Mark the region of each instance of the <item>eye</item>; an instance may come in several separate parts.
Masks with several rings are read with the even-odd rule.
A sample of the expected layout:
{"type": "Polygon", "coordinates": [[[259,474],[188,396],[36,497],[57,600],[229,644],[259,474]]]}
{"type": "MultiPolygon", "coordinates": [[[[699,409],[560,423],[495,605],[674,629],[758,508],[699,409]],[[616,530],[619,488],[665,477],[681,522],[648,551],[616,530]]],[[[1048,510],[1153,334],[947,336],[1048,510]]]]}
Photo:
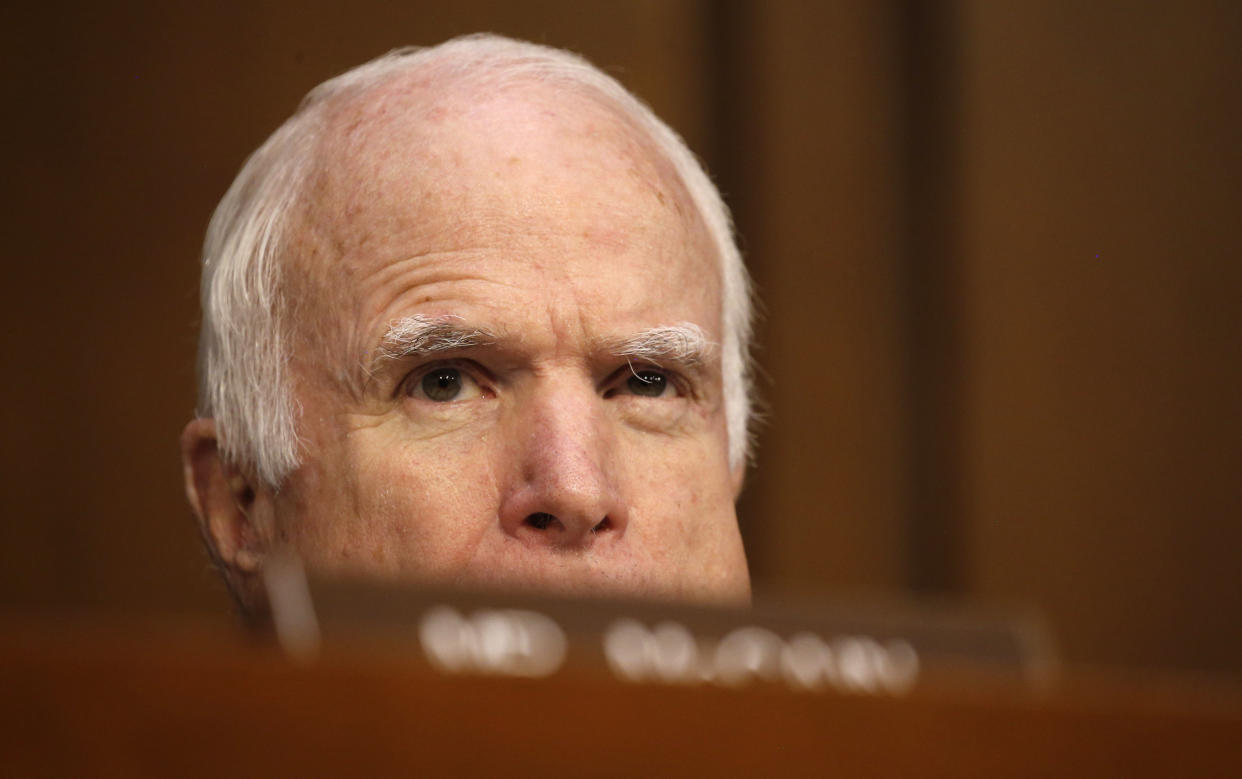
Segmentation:
{"type": "Polygon", "coordinates": [[[433,370],[424,375],[420,383],[423,393],[430,399],[437,402],[446,402],[456,399],[462,392],[463,379],[458,369],[445,367],[433,370]]]}
{"type": "Polygon", "coordinates": [[[675,375],[659,368],[631,366],[623,366],[621,373],[614,381],[613,388],[606,393],[606,397],[621,395],[637,396],[643,398],[670,398],[685,394],[682,387],[675,375]]]}
{"type": "Polygon", "coordinates": [[[481,395],[482,391],[478,384],[470,374],[459,367],[451,365],[437,365],[428,369],[419,376],[415,374],[407,391],[409,395],[423,398],[435,403],[445,403],[472,399],[481,395]]]}
{"type": "Polygon", "coordinates": [[[667,376],[662,373],[652,370],[640,370],[632,373],[625,382],[628,389],[632,394],[647,397],[659,397],[664,395],[670,384],[667,376]]]}

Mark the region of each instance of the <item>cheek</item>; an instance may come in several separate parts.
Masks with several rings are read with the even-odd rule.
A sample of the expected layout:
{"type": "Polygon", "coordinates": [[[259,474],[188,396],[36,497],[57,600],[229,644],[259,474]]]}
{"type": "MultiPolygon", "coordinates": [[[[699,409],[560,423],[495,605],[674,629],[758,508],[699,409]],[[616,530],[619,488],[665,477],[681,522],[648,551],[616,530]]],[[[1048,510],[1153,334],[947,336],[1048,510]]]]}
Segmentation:
{"type": "Polygon", "coordinates": [[[719,449],[708,440],[665,440],[662,445],[652,446],[650,440],[643,446],[631,449],[626,457],[631,504],[644,515],[656,519],[651,528],[658,531],[664,542],[675,547],[691,547],[734,523],[732,493],[726,470],[720,463],[719,449]]]}
{"type": "Polygon", "coordinates": [[[331,449],[298,471],[296,507],[300,515],[290,526],[296,547],[307,560],[328,569],[435,575],[462,565],[495,518],[498,501],[489,456],[476,445],[446,446],[443,439],[424,446],[374,428],[347,434],[342,445],[331,449]]]}
{"type": "MultiPolygon", "coordinates": [[[[448,442],[442,439],[421,446],[419,442],[366,447],[354,461],[360,464],[356,477],[358,488],[357,502],[359,522],[380,525],[385,539],[392,540],[399,535],[405,544],[393,548],[408,557],[417,557],[417,564],[438,566],[455,562],[470,550],[482,533],[495,523],[498,500],[494,473],[486,448],[476,441],[448,442]]],[[[401,560],[403,568],[410,560],[401,560]]]]}

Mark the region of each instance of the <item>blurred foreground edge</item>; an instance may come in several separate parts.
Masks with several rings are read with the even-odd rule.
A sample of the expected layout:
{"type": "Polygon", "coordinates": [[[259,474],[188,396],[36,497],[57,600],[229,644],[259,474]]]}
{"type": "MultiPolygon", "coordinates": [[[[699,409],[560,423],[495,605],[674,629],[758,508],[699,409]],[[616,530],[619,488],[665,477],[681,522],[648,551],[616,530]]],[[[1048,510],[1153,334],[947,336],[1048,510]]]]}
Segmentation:
{"type": "Polygon", "coordinates": [[[921,689],[987,685],[1046,692],[1053,685],[1055,665],[1047,632],[1035,617],[922,605],[865,606],[854,603],[792,604],[758,601],[753,609],[730,609],[644,601],[568,599],[519,593],[397,586],[371,580],[309,577],[297,559],[283,558],[264,570],[275,631],[284,650],[300,661],[311,662],[323,652],[364,645],[441,673],[492,676],[598,678],[620,683],[737,688],[766,684],[803,694],[822,692],[899,696],[921,689]]]}
{"type": "Polygon", "coordinates": [[[615,776],[1144,777],[1242,776],[1242,695],[1235,681],[1154,675],[1102,677],[1053,668],[1040,632],[1029,620],[940,609],[867,609],[839,604],[799,608],[763,603],[748,611],[411,589],[307,577],[289,560],[269,580],[276,639],[197,622],[0,615],[0,776],[615,776]]]}

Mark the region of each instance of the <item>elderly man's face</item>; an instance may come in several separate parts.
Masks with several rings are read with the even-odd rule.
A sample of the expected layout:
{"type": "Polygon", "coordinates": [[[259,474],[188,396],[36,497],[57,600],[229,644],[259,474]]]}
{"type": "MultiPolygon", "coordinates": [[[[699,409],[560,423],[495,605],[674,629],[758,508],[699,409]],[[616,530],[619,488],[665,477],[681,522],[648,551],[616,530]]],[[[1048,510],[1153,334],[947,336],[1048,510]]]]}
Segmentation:
{"type": "Polygon", "coordinates": [[[750,588],[733,506],[741,474],[729,470],[720,366],[721,300],[719,265],[706,231],[671,167],[612,111],[577,95],[535,86],[500,95],[459,95],[430,102],[417,86],[393,86],[338,108],[325,142],[325,158],[290,255],[292,362],[304,462],[278,491],[258,497],[272,519],[258,531],[273,546],[288,543],[315,568],[442,582],[541,589],[587,595],[629,594],[698,600],[745,601],[750,588]]]}

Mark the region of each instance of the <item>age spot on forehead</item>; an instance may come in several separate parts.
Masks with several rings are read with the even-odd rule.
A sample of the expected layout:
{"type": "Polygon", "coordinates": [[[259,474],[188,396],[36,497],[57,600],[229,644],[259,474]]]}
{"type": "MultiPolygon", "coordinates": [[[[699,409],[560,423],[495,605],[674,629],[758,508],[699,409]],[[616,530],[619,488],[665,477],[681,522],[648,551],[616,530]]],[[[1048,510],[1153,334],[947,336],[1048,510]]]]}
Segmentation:
{"type": "Polygon", "coordinates": [[[587,227],[582,232],[582,238],[594,245],[618,254],[624,251],[630,246],[628,233],[623,230],[604,227],[587,227]]]}

